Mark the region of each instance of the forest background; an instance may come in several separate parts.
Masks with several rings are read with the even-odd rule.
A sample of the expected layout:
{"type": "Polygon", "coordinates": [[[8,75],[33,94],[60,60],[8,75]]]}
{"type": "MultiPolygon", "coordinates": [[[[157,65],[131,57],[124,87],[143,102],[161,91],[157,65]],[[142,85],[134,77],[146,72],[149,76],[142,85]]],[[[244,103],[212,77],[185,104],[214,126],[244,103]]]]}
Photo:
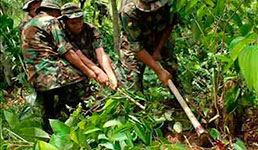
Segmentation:
{"type": "MultiPolygon", "coordinates": [[[[88,98],[86,103],[90,110],[84,110],[80,107],[70,109],[74,110],[67,121],[51,120],[51,126],[54,132],[51,136],[40,128],[41,116],[39,109],[33,106],[35,95],[26,78],[26,74],[22,56],[18,26],[27,13],[22,12],[23,0],[0,0],[0,7],[0,129],[0,149],[39,149],[43,150],[72,149],[112,149],[116,150],[125,149],[177,149],[181,150],[188,149],[232,149],[241,150],[258,148],[258,61],[258,2],[254,0],[172,0],[173,4],[170,12],[178,14],[179,22],[171,34],[171,42],[174,46],[173,50],[177,55],[180,74],[179,77],[183,86],[180,90],[194,113],[210,135],[210,140],[203,140],[197,136],[190,122],[181,108],[174,108],[169,105],[177,100],[158,80],[154,72],[147,68],[144,76],[145,94],[138,93],[122,88],[115,93],[104,87],[97,85],[98,92],[93,96],[88,98]],[[145,101],[145,109],[141,110],[134,104],[138,101],[145,101]]],[[[73,0],[84,9],[84,21],[94,24],[101,30],[106,52],[110,55],[115,65],[120,68],[121,64],[119,58],[118,51],[121,26],[117,16],[123,2],[119,0],[73,0]]],[[[69,0],[61,0],[60,5],[71,1],[69,0]]],[[[124,75],[123,71],[119,69],[120,75],[124,75]]]]}

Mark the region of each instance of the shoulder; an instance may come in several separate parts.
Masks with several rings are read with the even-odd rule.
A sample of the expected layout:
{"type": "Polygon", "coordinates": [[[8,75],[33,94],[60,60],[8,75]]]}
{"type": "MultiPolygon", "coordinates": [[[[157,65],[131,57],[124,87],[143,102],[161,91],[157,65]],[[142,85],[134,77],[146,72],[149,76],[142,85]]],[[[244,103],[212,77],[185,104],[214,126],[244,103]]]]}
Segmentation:
{"type": "Polygon", "coordinates": [[[129,3],[125,5],[122,9],[121,13],[122,17],[126,17],[135,18],[137,17],[136,12],[136,8],[137,10],[135,3],[133,2],[129,2],[129,3]]]}
{"type": "Polygon", "coordinates": [[[100,35],[100,32],[98,28],[92,24],[88,23],[84,23],[83,25],[84,29],[84,31],[93,33],[93,35],[98,36],[100,35]]]}
{"type": "Polygon", "coordinates": [[[18,28],[20,32],[21,31],[22,31],[27,23],[31,21],[29,20],[33,19],[29,16],[26,16],[21,22],[18,28]]]}
{"type": "Polygon", "coordinates": [[[57,19],[51,16],[43,14],[39,14],[33,18],[27,23],[25,27],[35,26],[40,27],[49,26],[47,25],[52,24],[57,21],[58,21],[57,19]]]}
{"type": "Polygon", "coordinates": [[[92,24],[84,22],[83,25],[83,27],[89,29],[98,30],[98,28],[92,24]]]}

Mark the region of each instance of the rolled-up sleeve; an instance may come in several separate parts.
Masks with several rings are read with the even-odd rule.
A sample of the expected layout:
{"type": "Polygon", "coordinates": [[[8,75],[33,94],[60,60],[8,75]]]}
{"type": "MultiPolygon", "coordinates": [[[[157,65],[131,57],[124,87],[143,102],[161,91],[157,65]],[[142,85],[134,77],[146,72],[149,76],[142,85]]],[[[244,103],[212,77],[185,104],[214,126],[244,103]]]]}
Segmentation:
{"type": "Polygon", "coordinates": [[[93,49],[97,49],[98,48],[103,47],[103,42],[102,41],[100,32],[97,28],[93,27],[92,29],[93,35],[93,42],[92,43],[93,49]]]}

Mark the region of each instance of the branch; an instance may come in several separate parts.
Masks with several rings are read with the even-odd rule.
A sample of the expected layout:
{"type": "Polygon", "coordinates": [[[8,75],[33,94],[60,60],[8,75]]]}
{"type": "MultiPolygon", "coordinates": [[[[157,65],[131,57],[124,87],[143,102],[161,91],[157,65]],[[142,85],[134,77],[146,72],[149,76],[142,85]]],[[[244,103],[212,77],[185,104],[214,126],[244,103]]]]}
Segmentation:
{"type": "Polygon", "coordinates": [[[143,110],[145,110],[145,107],[138,102],[136,101],[123,91],[120,89],[117,90],[132,102],[143,110]]]}

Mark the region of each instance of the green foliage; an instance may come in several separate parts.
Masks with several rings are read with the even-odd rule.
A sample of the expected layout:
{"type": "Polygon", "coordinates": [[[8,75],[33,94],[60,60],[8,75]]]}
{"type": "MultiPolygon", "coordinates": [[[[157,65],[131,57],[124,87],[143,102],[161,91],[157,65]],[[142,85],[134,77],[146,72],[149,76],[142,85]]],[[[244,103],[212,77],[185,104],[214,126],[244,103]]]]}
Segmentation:
{"type": "Polygon", "coordinates": [[[221,138],[221,136],[218,130],[214,128],[212,128],[209,133],[210,133],[210,134],[214,140],[220,140],[221,138]]]}
{"type": "Polygon", "coordinates": [[[24,84],[26,83],[25,78],[25,69],[22,58],[22,54],[20,42],[20,34],[17,29],[18,28],[14,26],[14,20],[7,15],[5,14],[0,16],[0,41],[2,41],[1,46],[3,46],[0,53],[3,53],[4,55],[3,59],[5,59],[1,61],[6,61],[10,63],[12,66],[12,70],[14,74],[15,78],[13,79],[18,82],[15,83],[20,83],[24,84]]]}
{"type": "Polygon", "coordinates": [[[128,100],[123,97],[118,93],[113,96],[109,98],[102,107],[101,111],[93,113],[92,116],[83,116],[84,113],[80,105],[74,112],[73,112],[68,120],[64,123],[57,120],[50,120],[51,127],[54,133],[53,133],[48,144],[40,141],[37,145],[38,148],[44,150],[44,147],[52,145],[51,147],[59,149],[74,149],[72,150],[81,149],[112,149],[116,150],[125,149],[143,148],[150,149],[161,147],[171,148],[176,149],[179,147],[184,148],[184,146],[179,144],[179,146],[175,145],[165,145],[169,142],[163,138],[162,132],[160,134],[163,121],[156,121],[149,112],[143,111],[138,112],[134,114],[134,109],[128,109],[133,107],[134,103],[129,103],[128,100]],[[154,137],[159,140],[154,141],[154,137]],[[145,117],[139,117],[144,115],[145,113],[145,117]]]}
{"type": "Polygon", "coordinates": [[[234,145],[235,150],[247,150],[247,149],[244,144],[240,139],[237,139],[236,143],[234,145]]]}
{"type": "MultiPolygon", "coordinates": [[[[178,14],[179,22],[172,34],[173,40],[175,43],[173,50],[177,55],[178,60],[179,76],[183,85],[180,89],[185,98],[194,102],[199,110],[198,114],[204,114],[196,117],[208,120],[214,116],[209,116],[211,106],[219,99],[223,100],[224,113],[227,114],[243,113],[245,109],[254,108],[258,108],[258,99],[253,90],[258,91],[257,66],[257,30],[258,17],[256,7],[258,3],[253,0],[244,1],[236,0],[207,0],[203,1],[199,0],[171,0],[174,6],[171,11],[178,14]],[[246,85],[241,76],[239,68],[240,68],[250,90],[248,90],[246,85]],[[227,86],[227,82],[232,82],[233,85],[227,86]]],[[[125,96],[118,92],[112,96],[108,96],[107,92],[98,94],[106,97],[105,102],[99,102],[94,98],[89,102],[87,106],[94,107],[96,102],[99,110],[91,111],[92,115],[88,115],[89,111],[83,110],[80,107],[72,113],[69,119],[64,123],[58,120],[51,120],[51,126],[54,132],[50,138],[45,132],[40,129],[40,125],[35,116],[25,115],[15,115],[15,113],[5,111],[3,117],[3,124],[7,124],[0,133],[0,142],[5,141],[4,147],[10,147],[13,143],[8,142],[10,139],[16,142],[25,142],[28,148],[34,147],[33,144],[37,142],[36,149],[131,149],[188,149],[180,144],[172,145],[164,138],[161,129],[166,120],[170,129],[173,131],[179,132],[192,130],[192,125],[185,119],[185,115],[176,118],[175,114],[180,112],[171,109],[161,103],[165,100],[175,100],[168,90],[159,83],[155,74],[147,69],[144,79],[146,90],[145,95],[125,90],[126,94],[137,101],[141,100],[145,102],[145,111],[135,111],[135,105],[128,100],[125,96]],[[2,131],[8,136],[1,136],[2,131]]],[[[12,15],[12,11],[0,17],[0,35],[4,45],[6,59],[12,62],[16,71],[20,73],[22,64],[19,36],[18,32],[16,28],[18,19],[12,15]]],[[[83,9],[85,12],[84,20],[98,26],[101,31],[104,45],[106,51],[114,61],[114,64],[119,64],[117,57],[113,50],[113,26],[112,19],[110,15],[103,17],[101,26],[98,18],[100,13],[95,2],[99,2],[105,4],[111,14],[111,8],[107,0],[98,1],[94,0],[87,0],[83,9]]],[[[210,133],[214,140],[222,140],[223,130],[212,128],[210,133]]],[[[234,145],[235,149],[246,149],[243,143],[238,139],[234,145]]],[[[21,74],[16,74],[16,79],[23,79],[26,74],[21,74]]],[[[0,90],[0,102],[4,102],[4,94],[0,90]]],[[[11,9],[12,5],[8,5],[7,0],[2,2],[11,9]]],[[[0,87],[7,87],[2,82],[0,87]]],[[[195,114],[197,110],[192,109],[195,114]]]]}
{"type": "Polygon", "coordinates": [[[19,149],[20,148],[32,148],[34,144],[32,144],[38,140],[46,140],[50,139],[49,134],[42,130],[41,127],[40,122],[40,118],[39,118],[32,114],[25,116],[27,117],[17,116],[15,113],[7,111],[3,111],[4,116],[3,127],[2,124],[2,120],[1,118],[0,124],[0,128],[1,140],[3,140],[3,145],[0,146],[6,147],[10,149],[15,148],[19,149]]]}
{"type": "Polygon", "coordinates": [[[258,70],[257,66],[258,50],[258,46],[256,45],[252,46],[249,46],[245,47],[241,53],[240,52],[239,59],[239,64],[242,72],[247,82],[248,86],[251,90],[254,89],[257,93],[258,91],[258,70]]]}

